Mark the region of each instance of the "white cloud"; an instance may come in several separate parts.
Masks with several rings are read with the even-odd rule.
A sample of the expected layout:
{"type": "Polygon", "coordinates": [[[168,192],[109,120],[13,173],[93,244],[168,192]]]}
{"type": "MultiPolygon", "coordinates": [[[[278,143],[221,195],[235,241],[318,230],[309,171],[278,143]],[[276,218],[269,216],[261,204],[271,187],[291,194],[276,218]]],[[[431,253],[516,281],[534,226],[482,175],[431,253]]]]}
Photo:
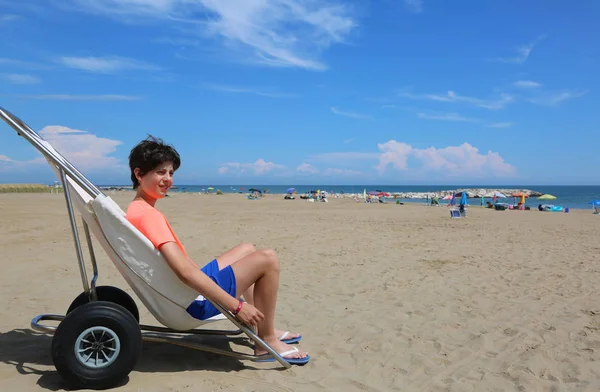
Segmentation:
{"type": "Polygon", "coordinates": [[[342,116],[358,119],[366,119],[370,116],[362,114],[346,111],[341,110],[335,107],[331,107],[330,109],[332,113],[342,116]]]}
{"type": "Polygon", "coordinates": [[[107,15],[132,23],[151,20],[160,23],[169,23],[179,31],[192,36],[210,38],[222,43],[227,49],[236,53],[240,59],[248,59],[255,63],[275,67],[293,67],[314,70],[323,70],[327,68],[325,64],[318,60],[318,55],[333,44],[342,43],[356,26],[351,14],[351,7],[337,0],[262,0],[258,1],[238,0],[219,1],[215,0],[107,0],[103,1],[69,0],[80,10],[107,15]]]}
{"type": "Polygon", "coordinates": [[[515,56],[509,57],[499,57],[490,59],[490,61],[502,62],[507,63],[521,64],[525,62],[528,58],[535,47],[538,43],[546,38],[544,34],[528,44],[519,46],[515,48],[516,52],[517,52],[515,56]]]}
{"type": "Polygon", "coordinates": [[[404,3],[407,8],[411,11],[415,13],[419,13],[423,12],[423,0],[404,0],[404,3]]]}
{"type": "Polygon", "coordinates": [[[519,80],[514,83],[514,86],[524,88],[538,88],[543,86],[542,84],[534,81],[526,80],[519,80]]]}
{"type": "Polygon", "coordinates": [[[565,101],[566,101],[581,97],[588,93],[585,91],[562,91],[564,92],[550,93],[546,93],[540,94],[534,97],[528,98],[527,101],[534,104],[545,106],[554,106],[565,101]]]}
{"type": "Polygon", "coordinates": [[[464,117],[456,113],[447,113],[437,114],[418,112],[417,117],[424,119],[435,120],[455,122],[477,122],[481,120],[473,118],[464,117]]]}
{"type": "Polygon", "coordinates": [[[122,166],[117,158],[108,156],[115,152],[117,146],[122,145],[121,141],[98,137],[95,135],[84,131],[72,129],[62,126],[46,126],[38,133],[59,152],[76,167],[82,171],[103,170],[109,170],[115,168],[122,168],[122,166]]]}
{"type": "Polygon", "coordinates": [[[243,87],[230,86],[211,84],[209,84],[205,87],[211,90],[216,91],[227,93],[247,94],[251,94],[269,98],[291,98],[296,97],[296,95],[290,94],[281,93],[265,91],[263,89],[259,89],[243,87]]]}
{"type": "MultiPolygon", "coordinates": [[[[127,170],[127,167],[119,162],[118,158],[110,156],[122,142],[115,140],[106,138],[102,138],[85,131],[73,129],[63,126],[45,126],[38,134],[44,139],[77,168],[83,172],[98,171],[123,170],[127,170]]],[[[46,159],[41,157],[28,161],[17,161],[2,155],[0,161],[8,162],[16,166],[23,167],[35,165],[46,164],[46,159]]]]}
{"type": "Polygon", "coordinates": [[[514,98],[508,94],[501,94],[497,99],[484,99],[466,96],[461,96],[452,91],[448,91],[445,95],[441,94],[416,94],[406,91],[402,91],[398,94],[402,97],[418,100],[426,100],[451,103],[466,103],[478,107],[485,108],[491,110],[499,110],[504,108],[508,104],[514,101],[514,98]]]}
{"type": "Polygon", "coordinates": [[[405,143],[398,142],[394,140],[391,140],[382,144],[377,144],[380,151],[379,160],[379,164],[377,168],[380,173],[384,171],[390,164],[394,168],[400,170],[408,170],[408,159],[409,155],[413,150],[411,146],[405,143]]]}
{"type": "Polygon", "coordinates": [[[318,173],[318,169],[312,165],[307,163],[303,163],[297,167],[296,170],[297,172],[301,173],[310,174],[314,174],[318,173]]]}
{"type": "Polygon", "coordinates": [[[125,95],[106,94],[100,95],[88,95],[66,94],[45,94],[41,95],[18,95],[19,98],[27,99],[44,100],[78,101],[133,101],[142,99],[141,97],[125,95]]]}
{"type": "Polygon", "coordinates": [[[408,164],[409,157],[417,159],[422,165],[424,170],[439,172],[452,176],[467,175],[492,175],[500,177],[516,175],[516,169],[511,165],[506,163],[498,153],[490,151],[486,154],[480,153],[478,149],[467,143],[463,143],[459,146],[450,146],[438,149],[434,147],[423,149],[414,148],[408,144],[392,140],[378,145],[380,152],[379,164],[377,168],[380,173],[384,173],[390,165],[397,170],[405,171],[409,169],[408,164]]]}
{"type": "Polygon", "coordinates": [[[128,70],[137,70],[156,71],[160,69],[159,67],[145,62],[129,58],[113,56],[111,57],[97,57],[90,56],[86,57],[59,57],[56,61],[68,67],[91,72],[110,74],[128,70]]]}
{"type": "Polygon", "coordinates": [[[260,158],[252,163],[245,163],[231,162],[223,164],[218,170],[218,174],[224,174],[229,173],[236,174],[240,174],[249,172],[256,175],[261,175],[266,174],[273,171],[282,169],[286,168],[282,165],[276,164],[272,162],[266,162],[264,159],[260,158]]]}
{"type": "Polygon", "coordinates": [[[485,126],[488,127],[493,128],[497,128],[501,129],[504,128],[508,128],[512,126],[514,124],[510,122],[501,122],[499,123],[492,123],[485,126]]]}
{"type": "Polygon", "coordinates": [[[32,75],[24,74],[14,74],[0,74],[0,79],[1,79],[13,84],[21,84],[23,85],[40,83],[41,80],[37,77],[32,75]]]}

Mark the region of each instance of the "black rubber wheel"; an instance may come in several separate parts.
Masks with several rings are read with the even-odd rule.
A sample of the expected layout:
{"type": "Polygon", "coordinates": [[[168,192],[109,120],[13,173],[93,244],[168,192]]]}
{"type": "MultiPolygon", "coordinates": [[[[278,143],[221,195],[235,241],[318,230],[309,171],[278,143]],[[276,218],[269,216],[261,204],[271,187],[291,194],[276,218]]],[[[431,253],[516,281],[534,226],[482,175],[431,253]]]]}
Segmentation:
{"type": "Polygon", "coordinates": [[[51,352],[54,365],[62,379],[72,388],[97,389],[104,389],[114,387],[121,384],[134,367],[141,353],[142,341],[142,335],[139,325],[129,311],[115,303],[103,301],[94,301],[78,307],[65,317],[56,329],[52,342],[51,352]]]}
{"type": "MultiPolygon", "coordinates": [[[[99,301],[105,301],[114,303],[120,305],[126,309],[131,313],[138,323],[140,320],[139,311],[135,302],[129,294],[119,288],[111,286],[98,286],[96,289],[97,297],[99,301]]],[[[67,310],[67,314],[71,313],[73,310],[82,305],[90,302],[89,298],[84,291],[77,297],[73,301],[67,310]]]]}

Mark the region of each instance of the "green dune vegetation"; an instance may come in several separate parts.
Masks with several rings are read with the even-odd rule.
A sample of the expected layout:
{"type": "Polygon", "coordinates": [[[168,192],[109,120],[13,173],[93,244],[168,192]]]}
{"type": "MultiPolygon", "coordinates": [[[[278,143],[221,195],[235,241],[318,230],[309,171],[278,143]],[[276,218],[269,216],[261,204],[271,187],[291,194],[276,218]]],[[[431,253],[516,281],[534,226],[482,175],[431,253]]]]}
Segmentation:
{"type": "Polygon", "coordinates": [[[0,193],[51,193],[62,192],[62,187],[58,187],[50,186],[42,184],[0,184],[0,193]]]}

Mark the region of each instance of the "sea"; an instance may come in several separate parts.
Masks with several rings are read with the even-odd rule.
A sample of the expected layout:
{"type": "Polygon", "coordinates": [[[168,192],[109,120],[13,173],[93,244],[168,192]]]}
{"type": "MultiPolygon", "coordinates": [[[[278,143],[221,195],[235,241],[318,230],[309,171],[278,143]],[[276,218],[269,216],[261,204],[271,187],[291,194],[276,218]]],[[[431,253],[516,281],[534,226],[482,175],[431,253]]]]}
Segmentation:
{"type": "MultiPolygon", "coordinates": [[[[590,202],[596,200],[600,200],[600,186],[593,186],[521,185],[432,185],[428,186],[418,185],[413,186],[409,185],[305,185],[273,185],[240,184],[236,185],[177,185],[176,189],[172,189],[171,192],[206,192],[210,186],[212,192],[219,190],[225,193],[246,193],[250,189],[255,188],[273,194],[285,194],[289,188],[295,188],[298,195],[314,190],[323,190],[334,193],[361,193],[365,190],[370,191],[379,190],[390,193],[435,192],[465,189],[529,189],[543,194],[547,193],[556,196],[557,200],[547,200],[541,201],[534,197],[527,199],[526,204],[535,208],[539,204],[552,204],[572,209],[592,209],[590,202]]],[[[410,203],[425,203],[426,199],[399,199],[403,202],[410,203]]],[[[480,205],[480,199],[469,199],[469,205],[480,205]]],[[[510,202],[512,198],[508,198],[505,202],[510,202]]]]}

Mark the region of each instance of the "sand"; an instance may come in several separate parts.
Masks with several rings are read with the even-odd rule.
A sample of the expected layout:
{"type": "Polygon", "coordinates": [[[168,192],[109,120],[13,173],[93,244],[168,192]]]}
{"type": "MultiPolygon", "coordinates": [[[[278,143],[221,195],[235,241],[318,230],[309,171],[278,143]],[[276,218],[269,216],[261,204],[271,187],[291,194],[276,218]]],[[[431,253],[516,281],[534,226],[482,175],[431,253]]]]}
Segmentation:
{"type": "MultiPolygon", "coordinates": [[[[531,211],[497,211],[470,207],[467,219],[450,219],[448,208],[417,205],[367,204],[332,198],[330,203],[308,203],[301,200],[285,201],[277,195],[251,202],[242,195],[215,196],[179,194],[158,202],[192,257],[203,264],[239,242],[251,242],[260,247],[272,247],[278,252],[282,266],[277,325],[304,334],[300,347],[311,352],[310,364],[282,371],[273,364],[256,364],[163,344],[145,343],[139,363],[119,391],[395,391],[600,391],[600,289],[599,242],[600,218],[589,211],[572,211],[568,214],[531,211]]],[[[1,194],[0,199],[0,296],[4,305],[0,311],[0,389],[4,391],[62,390],[65,386],[54,369],[50,354],[51,337],[31,331],[30,319],[40,313],[63,313],[82,288],[63,196],[44,194],[1,194]]],[[[101,284],[115,285],[132,292],[96,243],[101,284]]],[[[124,208],[133,194],[126,192],[111,196],[124,208]]],[[[143,323],[157,324],[137,298],[143,323]]]]}

